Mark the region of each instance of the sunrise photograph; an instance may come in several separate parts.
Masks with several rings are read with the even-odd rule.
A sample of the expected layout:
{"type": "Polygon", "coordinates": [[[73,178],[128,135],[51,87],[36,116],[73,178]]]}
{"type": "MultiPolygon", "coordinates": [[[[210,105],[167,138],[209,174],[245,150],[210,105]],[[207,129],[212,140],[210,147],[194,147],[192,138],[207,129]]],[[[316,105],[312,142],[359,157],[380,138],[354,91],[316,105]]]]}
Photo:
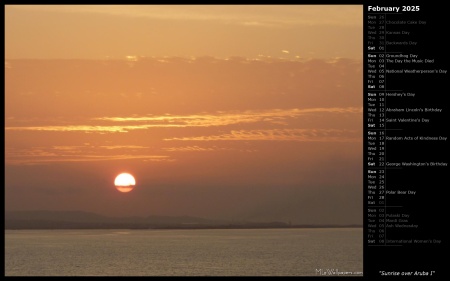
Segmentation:
{"type": "Polygon", "coordinates": [[[5,183],[4,190],[5,222],[5,276],[363,276],[363,5],[5,5],[5,183]]]}

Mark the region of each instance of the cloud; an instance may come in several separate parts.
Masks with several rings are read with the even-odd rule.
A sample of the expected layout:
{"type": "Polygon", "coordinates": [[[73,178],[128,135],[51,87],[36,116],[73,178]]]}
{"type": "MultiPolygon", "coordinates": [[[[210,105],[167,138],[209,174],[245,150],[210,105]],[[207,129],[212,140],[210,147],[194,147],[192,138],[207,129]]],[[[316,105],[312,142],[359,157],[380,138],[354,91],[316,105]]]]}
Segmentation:
{"type": "Polygon", "coordinates": [[[101,133],[123,133],[135,130],[141,130],[153,128],[166,128],[203,127],[212,127],[261,122],[273,124],[283,124],[284,121],[306,115],[329,114],[356,114],[360,115],[362,112],[362,107],[332,107],[330,108],[282,109],[260,110],[254,110],[230,112],[217,112],[213,114],[173,115],[146,116],[120,117],[105,117],[93,118],[91,122],[105,121],[113,123],[134,123],[125,125],[74,125],[58,126],[6,127],[5,130],[10,131],[56,131],[63,132],[82,131],[88,133],[92,132],[101,133]]]}
{"type": "Polygon", "coordinates": [[[224,126],[243,123],[251,123],[267,121],[272,121],[274,117],[278,120],[283,119],[294,118],[302,115],[322,113],[341,114],[345,113],[352,114],[358,114],[362,113],[362,107],[345,107],[343,108],[337,107],[330,108],[284,109],[276,109],[257,111],[250,110],[241,112],[219,112],[215,114],[181,115],[146,116],[140,117],[106,117],[96,118],[96,120],[119,122],[148,122],[155,126],[159,125],[164,128],[168,124],[179,127],[203,127],[224,126]]]}
{"type": "Polygon", "coordinates": [[[290,141],[313,142],[362,142],[361,132],[357,130],[321,129],[271,129],[269,130],[234,130],[227,134],[207,136],[172,138],[166,138],[165,141],[251,141],[290,141]]]}
{"type": "Polygon", "coordinates": [[[99,148],[112,149],[121,149],[125,148],[132,149],[144,149],[148,148],[144,146],[128,145],[110,145],[108,146],[99,146],[99,148]]]}
{"type": "Polygon", "coordinates": [[[274,27],[279,26],[279,23],[274,22],[270,22],[254,21],[244,21],[239,24],[241,24],[245,26],[262,27],[274,27]]]}
{"type": "Polygon", "coordinates": [[[176,147],[162,148],[163,150],[173,152],[202,152],[223,151],[235,151],[237,150],[241,152],[254,152],[257,150],[246,149],[242,149],[230,148],[213,146],[211,147],[202,147],[198,146],[194,145],[196,146],[186,146],[176,147]]]}
{"type": "Polygon", "coordinates": [[[41,147],[33,147],[26,149],[22,148],[10,148],[6,149],[6,155],[5,159],[6,164],[15,165],[32,165],[59,162],[81,162],[104,161],[119,160],[136,159],[140,159],[144,161],[172,161],[171,157],[164,155],[159,155],[147,154],[146,151],[133,152],[137,148],[143,149],[147,147],[137,146],[97,146],[88,145],[84,146],[63,146],[41,147]],[[120,153],[114,153],[108,152],[112,149],[121,149],[120,153]]]}
{"type": "Polygon", "coordinates": [[[148,129],[152,127],[181,127],[176,125],[167,124],[163,126],[159,125],[136,125],[114,126],[88,125],[78,125],[56,126],[38,126],[24,127],[6,127],[5,130],[10,131],[52,131],[65,132],[82,131],[88,133],[92,132],[101,133],[123,133],[128,132],[132,130],[137,130],[148,129]]]}

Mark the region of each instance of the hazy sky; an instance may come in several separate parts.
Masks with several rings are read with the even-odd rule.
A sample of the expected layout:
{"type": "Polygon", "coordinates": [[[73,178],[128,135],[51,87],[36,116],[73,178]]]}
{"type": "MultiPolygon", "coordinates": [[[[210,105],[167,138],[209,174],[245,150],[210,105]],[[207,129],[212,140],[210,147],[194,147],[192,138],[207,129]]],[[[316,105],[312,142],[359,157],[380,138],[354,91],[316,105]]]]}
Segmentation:
{"type": "Polygon", "coordinates": [[[259,55],[290,58],[303,57],[328,58],[333,57],[362,58],[362,6],[286,5],[217,5],[203,6],[191,5],[179,6],[137,5],[133,6],[121,5],[59,5],[54,6],[50,5],[7,5],[5,16],[5,48],[6,58],[78,58],[101,59],[108,57],[121,58],[128,56],[203,56],[207,55],[224,58],[231,56],[242,56],[252,58],[259,55]]]}
{"type": "Polygon", "coordinates": [[[362,223],[362,6],[74,6],[7,6],[5,10],[5,210],[79,210],[114,216],[180,215],[260,221],[282,220],[297,223],[362,223]],[[130,172],[136,177],[137,187],[129,193],[119,193],[114,186],[114,177],[121,172],[130,172]]]}

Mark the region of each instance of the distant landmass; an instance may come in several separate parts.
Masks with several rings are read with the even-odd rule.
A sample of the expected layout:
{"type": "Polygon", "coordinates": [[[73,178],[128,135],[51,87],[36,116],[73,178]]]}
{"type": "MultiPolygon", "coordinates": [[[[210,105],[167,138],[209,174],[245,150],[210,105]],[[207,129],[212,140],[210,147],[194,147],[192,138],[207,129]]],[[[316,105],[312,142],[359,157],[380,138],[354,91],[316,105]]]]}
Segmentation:
{"type": "Polygon", "coordinates": [[[235,229],[240,228],[299,228],[360,227],[363,225],[293,225],[289,223],[276,221],[272,222],[253,222],[245,221],[239,222],[220,220],[213,220],[195,217],[185,216],[159,216],[137,217],[110,217],[99,215],[94,213],[79,211],[38,211],[5,211],[5,229],[109,229],[222,229],[231,228],[235,229]]]}

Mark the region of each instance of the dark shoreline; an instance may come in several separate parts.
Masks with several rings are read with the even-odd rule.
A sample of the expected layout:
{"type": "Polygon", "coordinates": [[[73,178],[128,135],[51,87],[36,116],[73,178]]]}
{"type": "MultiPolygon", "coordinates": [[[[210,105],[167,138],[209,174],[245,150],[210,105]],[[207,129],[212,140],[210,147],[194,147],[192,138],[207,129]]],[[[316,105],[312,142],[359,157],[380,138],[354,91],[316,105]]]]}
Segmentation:
{"type": "Polygon", "coordinates": [[[240,220],[217,220],[186,216],[158,216],[136,217],[107,217],[93,213],[78,211],[49,211],[38,210],[34,211],[7,211],[5,215],[5,230],[38,229],[273,229],[302,228],[363,228],[362,224],[304,224],[292,223],[289,221],[262,221],[240,220]]]}
{"type": "Polygon", "coordinates": [[[83,225],[67,225],[65,226],[56,227],[36,226],[32,227],[28,226],[16,227],[5,227],[5,230],[70,230],[77,229],[86,230],[90,229],[95,230],[110,230],[115,229],[138,230],[195,230],[218,229],[308,229],[331,228],[363,228],[363,225],[296,225],[284,227],[280,226],[254,225],[256,226],[242,225],[229,225],[207,226],[202,225],[194,226],[182,226],[178,225],[168,226],[135,226],[113,225],[98,227],[83,225]]]}

